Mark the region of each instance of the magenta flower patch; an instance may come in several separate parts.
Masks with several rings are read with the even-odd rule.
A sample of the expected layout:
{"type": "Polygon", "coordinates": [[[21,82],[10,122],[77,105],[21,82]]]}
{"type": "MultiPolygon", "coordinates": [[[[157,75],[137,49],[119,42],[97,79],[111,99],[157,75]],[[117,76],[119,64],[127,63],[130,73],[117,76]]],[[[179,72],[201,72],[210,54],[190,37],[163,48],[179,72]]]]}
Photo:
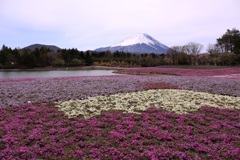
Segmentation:
{"type": "Polygon", "coordinates": [[[238,159],[240,156],[240,152],[239,148],[240,144],[239,128],[240,114],[240,110],[223,109],[204,107],[200,108],[198,112],[185,115],[181,115],[174,113],[165,111],[159,108],[150,108],[140,114],[127,114],[120,111],[114,111],[102,112],[102,114],[89,119],[79,118],[68,119],[62,112],[58,112],[54,106],[43,105],[37,106],[29,106],[0,109],[1,118],[0,116],[0,159],[238,159]]]}
{"type": "Polygon", "coordinates": [[[208,69],[200,69],[182,68],[169,68],[151,67],[146,67],[144,68],[131,68],[122,70],[122,72],[131,73],[131,72],[136,73],[151,73],[166,74],[170,75],[187,76],[225,76],[230,75],[229,78],[233,77],[239,77],[240,73],[240,67],[230,67],[226,68],[208,69]]]}
{"type": "Polygon", "coordinates": [[[145,90],[154,89],[180,89],[180,87],[176,85],[169,83],[160,82],[158,83],[146,83],[142,84],[142,85],[145,90]]]}

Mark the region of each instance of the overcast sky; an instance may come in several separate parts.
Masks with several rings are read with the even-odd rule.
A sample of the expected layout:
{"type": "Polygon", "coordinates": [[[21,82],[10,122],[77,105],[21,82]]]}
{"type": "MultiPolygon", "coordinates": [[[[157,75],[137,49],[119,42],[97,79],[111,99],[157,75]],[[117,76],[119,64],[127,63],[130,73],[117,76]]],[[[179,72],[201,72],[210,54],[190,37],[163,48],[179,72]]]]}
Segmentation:
{"type": "Polygon", "coordinates": [[[217,38],[224,34],[227,29],[235,28],[240,29],[240,0],[0,0],[0,45],[6,45],[12,48],[21,48],[36,43],[54,45],[64,48],[76,48],[80,50],[92,50],[101,47],[106,47],[118,43],[132,35],[139,33],[146,33],[153,37],[162,43],[170,47],[176,45],[183,45],[189,42],[197,42],[203,44],[206,50],[208,43],[215,43],[217,38]]]}

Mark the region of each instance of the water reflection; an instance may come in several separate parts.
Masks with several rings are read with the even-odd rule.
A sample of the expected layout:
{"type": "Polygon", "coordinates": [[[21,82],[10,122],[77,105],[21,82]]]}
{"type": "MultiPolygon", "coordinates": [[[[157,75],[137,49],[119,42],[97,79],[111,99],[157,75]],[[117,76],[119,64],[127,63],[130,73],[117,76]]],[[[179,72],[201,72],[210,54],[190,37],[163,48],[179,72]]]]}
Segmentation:
{"type": "Polygon", "coordinates": [[[61,71],[12,71],[0,72],[0,78],[28,78],[45,77],[63,77],[80,76],[96,76],[113,75],[118,75],[115,73],[113,73],[113,70],[67,70],[63,70],[61,71]]]}

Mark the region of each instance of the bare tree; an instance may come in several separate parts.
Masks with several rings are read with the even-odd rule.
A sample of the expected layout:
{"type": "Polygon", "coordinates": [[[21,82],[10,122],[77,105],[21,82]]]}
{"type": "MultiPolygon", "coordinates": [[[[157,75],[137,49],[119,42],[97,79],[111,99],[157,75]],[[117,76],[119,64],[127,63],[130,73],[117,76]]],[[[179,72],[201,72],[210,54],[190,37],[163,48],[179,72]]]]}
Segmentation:
{"type": "Polygon", "coordinates": [[[220,47],[216,44],[209,44],[207,50],[208,53],[211,54],[217,54],[221,52],[221,51],[220,47]]]}
{"type": "Polygon", "coordinates": [[[222,53],[221,47],[217,44],[209,44],[207,50],[207,51],[209,54],[210,60],[212,64],[217,65],[217,64],[219,57],[220,53],[222,53]]]}
{"type": "Polygon", "coordinates": [[[172,63],[169,63],[174,65],[178,64],[177,58],[178,52],[172,48],[169,48],[165,56],[166,58],[170,58],[168,59],[172,61],[168,61],[170,62],[172,63]]]}
{"type": "Polygon", "coordinates": [[[199,43],[193,42],[191,42],[186,45],[184,46],[186,47],[185,50],[189,53],[187,54],[195,55],[199,54],[203,48],[203,45],[199,43]]]}
{"type": "Polygon", "coordinates": [[[174,46],[170,48],[174,50],[178,53],[185,53],[185,47],[183,46],[174,46]]]}
{"type": "Polygon", "coordinates": [[[184,46],[185,53],[189,54],[191,57],[191,64],[193,65],[197,65],[198,63],[198,55],[201,51],[203,49],[203,45],[199,43],[193,42],[189,42],[188,44],[184,46]]]}
{"type": "Polygon", "coordinates": [[[188,58],[186,48],[188,47],[182,46],[174,46],[172,47],[168,50],[168,51],[166,55],[166,57],[171,59],[172,60],[172,64],[187,64],[188,58]]]}

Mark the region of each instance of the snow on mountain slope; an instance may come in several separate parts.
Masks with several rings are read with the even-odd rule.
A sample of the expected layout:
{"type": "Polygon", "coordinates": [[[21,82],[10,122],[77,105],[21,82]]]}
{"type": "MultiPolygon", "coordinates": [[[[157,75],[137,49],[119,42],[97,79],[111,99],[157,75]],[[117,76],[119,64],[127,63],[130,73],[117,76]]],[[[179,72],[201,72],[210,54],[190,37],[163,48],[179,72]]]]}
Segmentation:
{"type": "Polygon", "coordinates": [[[134,45],[140,43],[140,44],[143,43],[150,45],[154,45],[156,43],[156,39],[155,41],[150,38],[149,37],[147,34],[143,33],[144,34],[138,34],[130,37],[120,43],[113,45],[110,47],[119,46],[125,46],[134,45]]]}
{"type": "Polygon", "coordinates": [[[166,53],[169,48],[165,45],[157,41],[157,40],[145,33],[141,33],[130,37],[117,44],[113,45],[109,47],[105,47],[96,49],[95,51],[103,51],[110,50],[111,52],[120,51],[134,53],[154,53],[158,54],[162,53],[166,53]]]}

